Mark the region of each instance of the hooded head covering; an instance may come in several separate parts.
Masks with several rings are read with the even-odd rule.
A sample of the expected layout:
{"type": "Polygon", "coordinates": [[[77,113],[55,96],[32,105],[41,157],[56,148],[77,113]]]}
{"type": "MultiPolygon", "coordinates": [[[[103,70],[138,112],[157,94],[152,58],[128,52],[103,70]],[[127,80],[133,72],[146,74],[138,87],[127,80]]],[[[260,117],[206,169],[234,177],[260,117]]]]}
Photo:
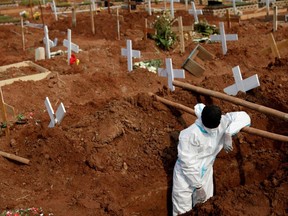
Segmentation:
{"type": "Polygon", "coordinates": [[[205,127],[210,129],[217,128],[219,126],[221,118],[222,113],[220,108],[218,106],[214,105],[208,105],[204,107],[201,114],[201,118],[202,122],[205,127]]]}

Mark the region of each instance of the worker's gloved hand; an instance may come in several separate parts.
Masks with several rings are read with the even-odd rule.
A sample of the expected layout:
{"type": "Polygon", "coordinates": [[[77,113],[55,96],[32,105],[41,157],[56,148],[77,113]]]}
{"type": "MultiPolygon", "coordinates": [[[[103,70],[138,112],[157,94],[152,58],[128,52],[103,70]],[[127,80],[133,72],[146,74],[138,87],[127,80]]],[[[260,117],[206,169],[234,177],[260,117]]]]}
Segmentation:
{"type": "Polygon", "coordinates": [[[233,151],[232,140],[232,136],[230,134],[226,133],[224,135],[224,143],[223,147],[226,152],[228,153],[232,151],[233,151]]]}
{"type": "Polygon", "coordinates": [[[197,202],[201,202],[201,203],[205,201],[206,199],[206,195],[205,190],[201,187],[202,188],[197,188],[195,192],[196,194],[196,196],[197,202]]]}

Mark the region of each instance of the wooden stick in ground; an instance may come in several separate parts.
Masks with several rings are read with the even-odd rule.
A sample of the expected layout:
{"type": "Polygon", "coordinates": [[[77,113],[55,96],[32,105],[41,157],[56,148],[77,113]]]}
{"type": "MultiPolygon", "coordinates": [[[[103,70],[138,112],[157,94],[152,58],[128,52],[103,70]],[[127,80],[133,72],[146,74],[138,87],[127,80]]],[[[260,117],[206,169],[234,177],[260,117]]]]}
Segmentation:
{"type": "Polygon", "coordinates": [[[21,28],[22,42],[22,46],[24,52],[25,50],[25,42],[24,27],[23,18],[24,17],[20,16],[21,22],[21,28]]]}
{"type": "Polygon", "coordinates": [[[199,87],[189,84],[175,80],[171,83],[175,86],[181,87],[181,88],[189,90],[196,92],[200,94],[206,95],[218,98],[239,105],[264,113],[270,115],[283,119],[287,121],[288,121],[288,113],[286,113],[270,108],[260,105],[256,104],[231,96],[218,92],[199,87]]]}
{"type": "Polygon", "coordinates": [[[0,150],[0,155],[4,157],[9,158],[9,159],[17,161],[28,165],[30,161],[31,160],[25,159],[27,158],[20,157],[16,155],[8,153],[1,151],[0,150]]]}
{"type": "Polygon", "coordinates": [[[117,7],[116,11],[117,25],[117,35],[119,41],[120,39],[120,25],[119,14],[119,10],[117,7]]]}
{"type": "Polygon", "coordinates": [[[29,4],[31,13],[31,17],[33,20],[33,13],[32,4],[32,0],[29,0],[29,4]]]}
{"type": "Polygon", "coordinates": [[[94,19],[94,15],[93,11],[92,4],[90,4],[90,10],[91,22],[91,26],[93,35],[95,35],[95,30],[94,19]]]}
{"type": "Polygon", "coordinates": [[[276,32],[277,30],[277,23],[278,25],[277,19],[278,13],[277,6],[274,6],[273,9],[273,32],[276,32]]]}
{"type": "Polygon", "coordinates": [[[148,34],[147,30],[148,26],[148,22],[147,18],[145,18],[145,22],[144,31],[144,40],[147,40],[147,32],[148,34]]]}
{"type": "Polygon", "coordinates": [[[11,142],[10,141],[10,133],[9,126],[8,122],[6,109],[3,96],[2,90],[0,87],[0,108],[3,122],[7,123],[6,124],[5,132],[6,136],[7,143],[11,142]]]}
{"type": "Polygon", "coordinates": [[[72,9],[72,27],[76,27],[76,21],[77,23],[76,18],[76,11],[75,2],[72,9]]]}
{"type": "Polygon", "coordinates": [[[180,52],[183,53],[185,52],[185,48],[184,39],[183,26],[182,17],[181,15],[178,19],[179,24],[180,40],[180,52]]]}
{"type": "MultiPolygon", "coordinates": [[[[288,142],[288,137],[286,136],[281,135],[265,131],[250,127],[245,127],[241,129],[241,132],[245,132],[251,134],[275,140],[284,142],[288,142]]],[[[193,115],[195,115],[195,111],[192,109],[181,104],[170,101],[166,99],[160,97],[152,93],[148,93],[148,94],[156,99],[156,100],[165,104],[176,108],[184,111],[193,115]]]]}
{"type": "Polygon", "coordinates": [[[226,17],[228,25],[229,30],[231,27],[230,14],[229,9],[226,9],[226,17]]]}
{"type": "Polygon", "coordinates": [[[110,14],[111,13],[110,6],[110,0],[108,0],[108,13],[110,14]]]}
{"type": "Polygon", "coordinates": [[[41,13],[41,17],[43,26],[43,29],[45,25],[44,21],[43,12],[42,6],[40,0],[39,1],[38,0],[40,9],[41,13]]]}

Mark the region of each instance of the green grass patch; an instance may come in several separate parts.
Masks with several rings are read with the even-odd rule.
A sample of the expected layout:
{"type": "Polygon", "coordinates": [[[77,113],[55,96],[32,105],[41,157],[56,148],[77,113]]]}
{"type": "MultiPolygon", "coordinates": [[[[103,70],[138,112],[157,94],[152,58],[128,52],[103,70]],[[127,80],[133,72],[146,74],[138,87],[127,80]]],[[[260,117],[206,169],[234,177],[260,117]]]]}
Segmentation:
{"type": "MultiPolygon", "coordinates": [[[[229,8],[233,7],[233,3],[229,4],[215,5],[206,6],[204,9],[222,9],[229,8]]],[[[242,6],[252,5],[255,3],[245,2],[236,2],[236,5],[237,7],[242,6]]]]}
{"type": "Polygon", "coordinates": [[[12,23],[16,22],[20,22],[20,19],[18,18],[11,17],[7,15],[1,15],[0,13],[0,23],[11,23],[12,21],[12,23]]]}
{"type": "Polygon", "coordinates": [[[0,5],[5,5],[16,4],[12,2],[14,1],[7,1],[3,2],[0,2],[0,5]]]}
{"type": "MultiPolygon", "coordinates": [[[[26,6],[30,6],[30,0],[22,0],[19,4],[19,5],[26,6]]],[[[31,4],[33,4],[31,6],[35,5],[39,5],[39,0],[31,0],[31,4]]]]}
{"type": "MultiPolygon", "coordinates": [[[[73,3],[67,2],[58,2],[60,3],[56,3],[56,7],[70,7],[74,5],[73,3]]],[[[75,4],[76,8],[78,6],[86,5],[90,5],[90,2],[83,2],[79,3],[77,3],[75,4]]]]}

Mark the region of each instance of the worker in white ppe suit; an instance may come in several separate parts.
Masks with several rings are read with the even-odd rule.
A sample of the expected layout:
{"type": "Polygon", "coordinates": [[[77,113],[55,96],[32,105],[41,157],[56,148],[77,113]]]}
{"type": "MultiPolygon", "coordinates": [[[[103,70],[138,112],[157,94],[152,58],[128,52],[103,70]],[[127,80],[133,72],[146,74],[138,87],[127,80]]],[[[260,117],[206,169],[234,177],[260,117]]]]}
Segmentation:
{"type": "Polygon", "coordinates": [[[189,211],[198,203],[202,203],[213,196],[213,163],[218,153],[219,153],[223,147],[227,153],[233,150],[232,143],[232,136],[239,132],[244,127],[250,125],[251,121],[249,116],[245,111],[236,112],[232,112],[222,115],[220,108],[215,105],[206,106],[201,103],[195,106],[194,108],[197,119],[195,123],[180,132],[178,147],[178,158],[174,167],[172,196],[173,208],[173,216],[185,213],[189,211]]]}

